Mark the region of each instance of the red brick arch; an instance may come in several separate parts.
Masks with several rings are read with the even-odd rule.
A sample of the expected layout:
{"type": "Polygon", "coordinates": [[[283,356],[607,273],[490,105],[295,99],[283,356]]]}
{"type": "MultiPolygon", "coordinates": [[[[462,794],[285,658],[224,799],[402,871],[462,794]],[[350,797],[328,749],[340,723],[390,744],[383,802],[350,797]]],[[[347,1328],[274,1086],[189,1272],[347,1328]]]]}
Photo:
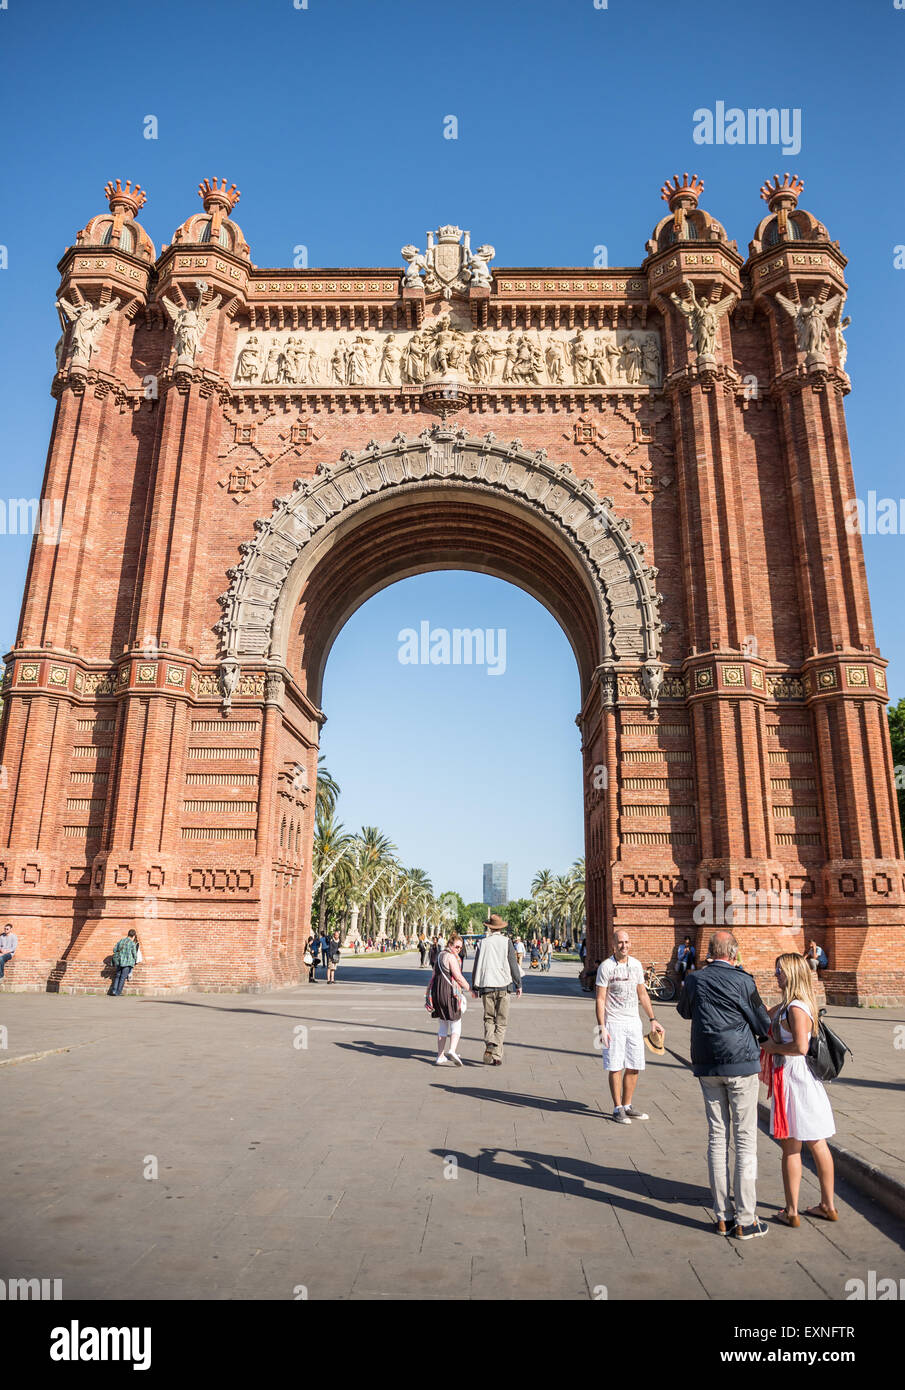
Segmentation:
{"type": "Polygon", "coordinates": [[[632,671],[660,657],[661,625],[653,571],[643,563],[644,546],[631,540],[630,522],[613,516],[611,498],[599,498],[588,480],[579,480],[567,464],[557,465],[542,451],[525,451],[519,442],[471,437],[464,430],[438,426],[411,439],[399,434],[390,444],[374,442],[358,454],[344,453],[337,468],[322,465],[314,482],[298,480],[291,496],[275,500],[272,516],[256,522],[256,538],[243,544],[243,561],[230,572],[231,587],[223,598],[224,616],[218,625],[223,657],[243,663],[266,661],[305,674],[306,694],[319,704],[323,670],[332,641],[353,612],[371,595],[400,578],[438,568],[474,569],[504,578],[533,594],[559,620],[576,654],[584,699],[599,664],[619,664],[632,671]]]}

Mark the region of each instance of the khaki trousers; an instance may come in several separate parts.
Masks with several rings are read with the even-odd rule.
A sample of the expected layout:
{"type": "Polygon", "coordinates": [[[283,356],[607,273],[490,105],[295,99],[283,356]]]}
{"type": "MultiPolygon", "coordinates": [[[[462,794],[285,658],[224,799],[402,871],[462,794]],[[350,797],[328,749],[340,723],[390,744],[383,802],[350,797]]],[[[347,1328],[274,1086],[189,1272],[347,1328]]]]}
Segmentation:
{"type": "Polygon", "coordinates": [[[730,1077],[699,1077],[709,1129],[708,1160],[710,1181],[716,1218],[730,1222],[734,1219],[744,1227],[754,1224],[756,1213],[758,1075],[730,1077]],[[730,1197],[729,1130],[734,1140],[735,1153],[733,1191],[734,1199],[734,1214],[730,1197]]]}
{"type": "Polygon", "coordinates": [[[504,1037],[508,1021],[509,1005],[509,992],[505,989],[494,989],[483,993],[484,1035],[485,1050],[491,1053],[494,1059],[502,1060],[504,1037]]]}

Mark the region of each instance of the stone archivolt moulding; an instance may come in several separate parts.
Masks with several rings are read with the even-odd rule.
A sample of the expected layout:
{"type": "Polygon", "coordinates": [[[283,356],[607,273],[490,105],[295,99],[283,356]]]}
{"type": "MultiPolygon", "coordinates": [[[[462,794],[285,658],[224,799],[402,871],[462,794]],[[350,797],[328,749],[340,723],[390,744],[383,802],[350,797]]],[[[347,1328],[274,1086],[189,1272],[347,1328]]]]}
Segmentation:
{"type": "Polygon", "coordinates": [[[604,639],[600,660],[638,664],[659,662],[662,626],[658,609],[663,598],[654,591],[655,569],[643,564],[644,543],[631,540],[631,521],[611,515],[613,500],[597,496],[589,479],[579,480],[567,463],[551,463],[544,450],[527,451],[519,440],[497,441],[492,433],[481,437],[470,436],[463,427],[436,426],[412,438],[399,434],[387,445],[374,440],[360,453],[343,452],[338,466],[320,465],[313,480],[296,479],[291,496],[275,499],[272,516],[255,521],[256,539],[241,543],[242,562],[227,572],[231,588],[219,598],[224,613],[217,624],[222,661],[259,661],[270,657],[277,608],[289,571],[311,538],[333,519],[370,498],[434,485],[438,482],[460,483],[476,495],[497,492],[514,497],[560,531],[588,578],[598,601],[599,627],[604,639]]]}

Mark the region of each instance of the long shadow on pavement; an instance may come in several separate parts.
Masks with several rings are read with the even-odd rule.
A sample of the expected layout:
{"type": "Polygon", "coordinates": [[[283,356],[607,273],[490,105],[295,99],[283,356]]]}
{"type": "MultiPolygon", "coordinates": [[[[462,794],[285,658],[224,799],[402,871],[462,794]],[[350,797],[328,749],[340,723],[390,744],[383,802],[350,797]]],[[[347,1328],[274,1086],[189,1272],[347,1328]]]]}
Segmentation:
{"type": "Polygon", "coordinates": [[[469,1095],[478,1100],[490,1100],[520,1108],[532,1108],[555,1114],[579,1115],[604,1119],[610,1117],[596,1107],[565,1099],[542,1097],[516,1092],[503,1092],[466,1086],[442,1086],[446,1089],[458,1095],[469,1095]]]}
{"type": "MultiPolygon", "coordinates": [[[[714,1225],[711,1219],[698,1220],[689,1216],[662,1210],[651,1205],[654,1201],[707,1207],[712,1200],[709,1188],[669,1179],[656,1180],[633,1169],[607,1168],[582,1160],[512,1149],[484,1148],[476,1155],[456,1154],[459,1167],[472,1171],[482,1179],[494,1179],[537,1190],[545,1190],[584,1198],[648,1216],[672,1224],[708,1230],[714,1225]],[[638,1192],[638,1201],[614,1191],[593,1190],[589,1184],[619,1188],[629,1193],[641,1186],[649,1186],[652,1182],[664,1190],[646,1195],[638,1192]],[[520,1162],[512,1164],[499,1163],[495,1157],[500,1154],[510,1154],[520,1162]]],[[[431,1149],[434,1154],[446,1158],[450,1149],[431,1149]]]]}

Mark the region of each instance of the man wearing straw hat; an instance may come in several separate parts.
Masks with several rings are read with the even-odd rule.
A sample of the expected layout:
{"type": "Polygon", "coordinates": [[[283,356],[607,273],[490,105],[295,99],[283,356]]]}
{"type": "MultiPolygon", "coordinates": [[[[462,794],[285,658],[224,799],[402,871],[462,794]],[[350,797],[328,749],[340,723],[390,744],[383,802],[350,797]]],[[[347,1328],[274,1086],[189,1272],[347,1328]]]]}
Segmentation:
{"type": "Polygon", "coordinates": [[[484,923],[486,934],[477,945],[472,976],[473,998],[481,997],[483,1002],[485,1051],[483,1060],[486,1065],[502,1065],[503,1044],[508,1018],[510,993],[515,993],[516,999],[521,996],[521,976],[514,943],[504,932],[508,924],[493,912],[484,923]]]}

